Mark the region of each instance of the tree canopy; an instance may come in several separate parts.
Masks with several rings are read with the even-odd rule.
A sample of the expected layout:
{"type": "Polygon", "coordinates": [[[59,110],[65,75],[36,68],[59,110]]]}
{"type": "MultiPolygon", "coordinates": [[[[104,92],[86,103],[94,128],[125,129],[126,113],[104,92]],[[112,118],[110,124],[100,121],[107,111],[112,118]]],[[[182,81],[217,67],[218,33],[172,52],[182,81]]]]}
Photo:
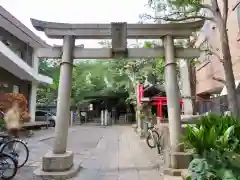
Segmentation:
{"type": "MultiPolygon", "coordinates": [[[[72,103],[77,104],[84,102],[86,97],[93,96],[109,96],[113,95],[117,93],[128,93],[129,97],[125,100],[129,103],[135,105],[136,103],[136,91],[135,87],[137,82],[154,84],[159,83],[163,83],[164,79],[163,72],[163,61],[161,57],[154,59],[139,59],[135,60],[127,59],[99,60],[81,60],[77,62],[74,66],[73,72],[72,93],[72,103]]],[[[41,60],[39,67],[39,72],[45,75],[52,77],[54,82],[52,86],[44,85],[40,85],[37,92],[38,97],[37,99],[39,104],[55,104],[56,102],[60,71],[60,60],[41,60]]],[[[145,48],[152,48],[153,42],[148,41],[141,45],[145,48]]],[[[101,42],[102,46],[111,46],[110,42],[101,42]]]]}

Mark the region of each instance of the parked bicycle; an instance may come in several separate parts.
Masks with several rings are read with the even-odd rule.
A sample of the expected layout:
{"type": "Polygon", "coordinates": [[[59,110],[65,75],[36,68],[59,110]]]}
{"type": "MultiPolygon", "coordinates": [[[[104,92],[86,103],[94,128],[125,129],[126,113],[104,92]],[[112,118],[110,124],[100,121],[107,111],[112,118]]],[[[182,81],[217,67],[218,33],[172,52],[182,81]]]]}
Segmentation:
{"type": "Polygon", "coordinates": [[[17,167],[20,168],[24,166],[28,160],[29,156],[29,150],[25,142],[19,139],[13,138],[8,135],[4,134],[3,134],[1,135],[0,136],[0,152],[7,154],[13,157],[17,163],[17,167]]]}
{"type": "Polygon", "coordinates": [[[154,124],[152,122],[148,122],[147,125],[148,130],[147,133],[146,139],[147,145],[151,148],[157,148],[158,152],[159,155],[161,152],[160,137],[160,136],[155,127],[154,128],[154,124]]]}
{"type": "Polygon", "coordinates": [[[17,163],[15,159],[11,156],[7,154],[1,152],[0,155],[0,179],[5,180],[10,180],[14,178],[17,172],[17,163]]]}
{"type": "MultiPolygon", "coordinates": [[[[0,134],[0,152],[3,153],[7,154],[13,157],[17,163],[17,167],[19,168],[23,167],[26,163],[29,157],[29,150],[25,142],[19,139],[10,137],[9,135],[5,134],[0,134]]],[[[4,113],[2,112],[0,112],[0,115],[3,116],[4,116],[4,113]]]]}

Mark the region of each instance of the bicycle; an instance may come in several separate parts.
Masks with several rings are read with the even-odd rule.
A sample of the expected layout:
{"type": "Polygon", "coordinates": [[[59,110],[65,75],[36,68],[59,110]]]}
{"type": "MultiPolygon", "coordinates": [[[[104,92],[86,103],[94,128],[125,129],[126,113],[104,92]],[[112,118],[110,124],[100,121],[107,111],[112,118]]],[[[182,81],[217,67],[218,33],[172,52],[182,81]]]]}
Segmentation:
{"type": "Polygon", "coordinates": [[[160,137],[159,133],[157,131],[152,122],[148,122],[147,124],[148,124],[147,128],[148,128],[146,139],[147,145],[151,148],[157,148],[158,152],[159,155],[161,152],[160,137]]]}
{"type": "Polygon", "coordinates": [[[19,139],[13,138],[6,134],[2,134],[1,136],[0,134],[0,152],[3,153],[7,154],[13,157],[17,163],[17,167],[20,168],[24,166],[28,160],[29,156],[29,150],[25,142],[19,139]],[[25,152],[25,155],[20,155],[20,152],[25,152]],[[23,151],[20,150],[23,149],[23,151]]]}
{"type": "MultiPolygon", "coordinates": [[[[29,156],[29,150],[25,142],[19,139],[10,137],[9,135],[5,134],[0,134],[0,151],[1,153],[5,153],[11,155],[17,162],[17,167],[20,168],[24,166],[28,160],[29,156]],[[22,146],[24,150],[24,151],[26,154],[25,156],[21,156],[19,155],[20,151],[15,149],[14,147],[20,147],[22,146]]],[[[4,116],[4,112],[0,111],[0,114],[3,118],[4,116]]]]}
{"type": "Polygon", "coordinates": [[[17,163],[13,157],[9,155],[4,153],[0,153],[0,179],[6,180],[10,180],[14,178],[17,172],[17,163]]]}

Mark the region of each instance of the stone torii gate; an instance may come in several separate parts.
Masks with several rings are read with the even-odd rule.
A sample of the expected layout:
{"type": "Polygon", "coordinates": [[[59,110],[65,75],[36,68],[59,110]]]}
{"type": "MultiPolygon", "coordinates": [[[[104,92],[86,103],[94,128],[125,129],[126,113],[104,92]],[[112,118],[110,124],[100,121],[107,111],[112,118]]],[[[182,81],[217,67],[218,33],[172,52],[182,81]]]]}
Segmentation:
{"type": "MultiPolygon", "coordinates": [[[[55,130],[56,137],[52,151],[48,153],[43,157],[42,168],[37,169],[34,173],[38,176],[51,179],[66,179],[75,176],[80,168],[78,164],[73,164],[73,153],[67,150],[67,145],[68,127],[70,116],[70,98],[72,78],[73,59],[110,59],[118,57],[122,57],[134,59],[141,58],[153,58],[161,56],[165,57],[165,83],[168,102],[170,141],[171,148],[173,152],[180,152],[179,145],[181,126],[181,122],[179,100],[179,90],[176,69],[176,62],[175,58],[190,59],[198,57],[200,53],[199,49],[174,47],[174,39],[181,38],[179,39],[188,38],[195,31],[203,26],[204,21],[197,21],[188,23],[168,24],[132,24],[122,23],[100,24],[74,24],[60,23],[40,21],[35,19],[31,19],[33,25],[37,30],[42,31],[50,38],[57,39],[63,39],[63,47],[41,48],[37,50],[37,58],[62,58],[60,70],[60,79],[58,93],[57,114],[57,118],[55,130]],[[164,39],[164,46],[150,49],[142,48],[127,48],[127,39],[164,39]],[[112,48],[84,48],[75,46],[75,39],[112,39],[112,48]]],[[[177,168],[177,159],[171,158],[172,168],[177,168]]]]}

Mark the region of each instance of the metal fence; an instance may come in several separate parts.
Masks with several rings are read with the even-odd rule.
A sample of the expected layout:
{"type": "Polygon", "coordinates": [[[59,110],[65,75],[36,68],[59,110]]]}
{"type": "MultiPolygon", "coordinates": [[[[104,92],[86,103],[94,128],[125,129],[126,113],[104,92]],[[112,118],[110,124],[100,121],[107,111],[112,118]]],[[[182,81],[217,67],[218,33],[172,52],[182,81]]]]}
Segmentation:
{"type": "MultiPolygon", "coordinates": [[[[225,114],[223,113],[229,110],[228,107],[228,105],[227,96],[218,96],[220,97],[216,97],[209,99],[211,100],[200,100],[197,104],[197,111],[199,114],[203,114],[207,112],[212,112],[221,115],[225,114]]],[[[240,103],[240,94],[238,94],[238,99],[240,103]]]]}

